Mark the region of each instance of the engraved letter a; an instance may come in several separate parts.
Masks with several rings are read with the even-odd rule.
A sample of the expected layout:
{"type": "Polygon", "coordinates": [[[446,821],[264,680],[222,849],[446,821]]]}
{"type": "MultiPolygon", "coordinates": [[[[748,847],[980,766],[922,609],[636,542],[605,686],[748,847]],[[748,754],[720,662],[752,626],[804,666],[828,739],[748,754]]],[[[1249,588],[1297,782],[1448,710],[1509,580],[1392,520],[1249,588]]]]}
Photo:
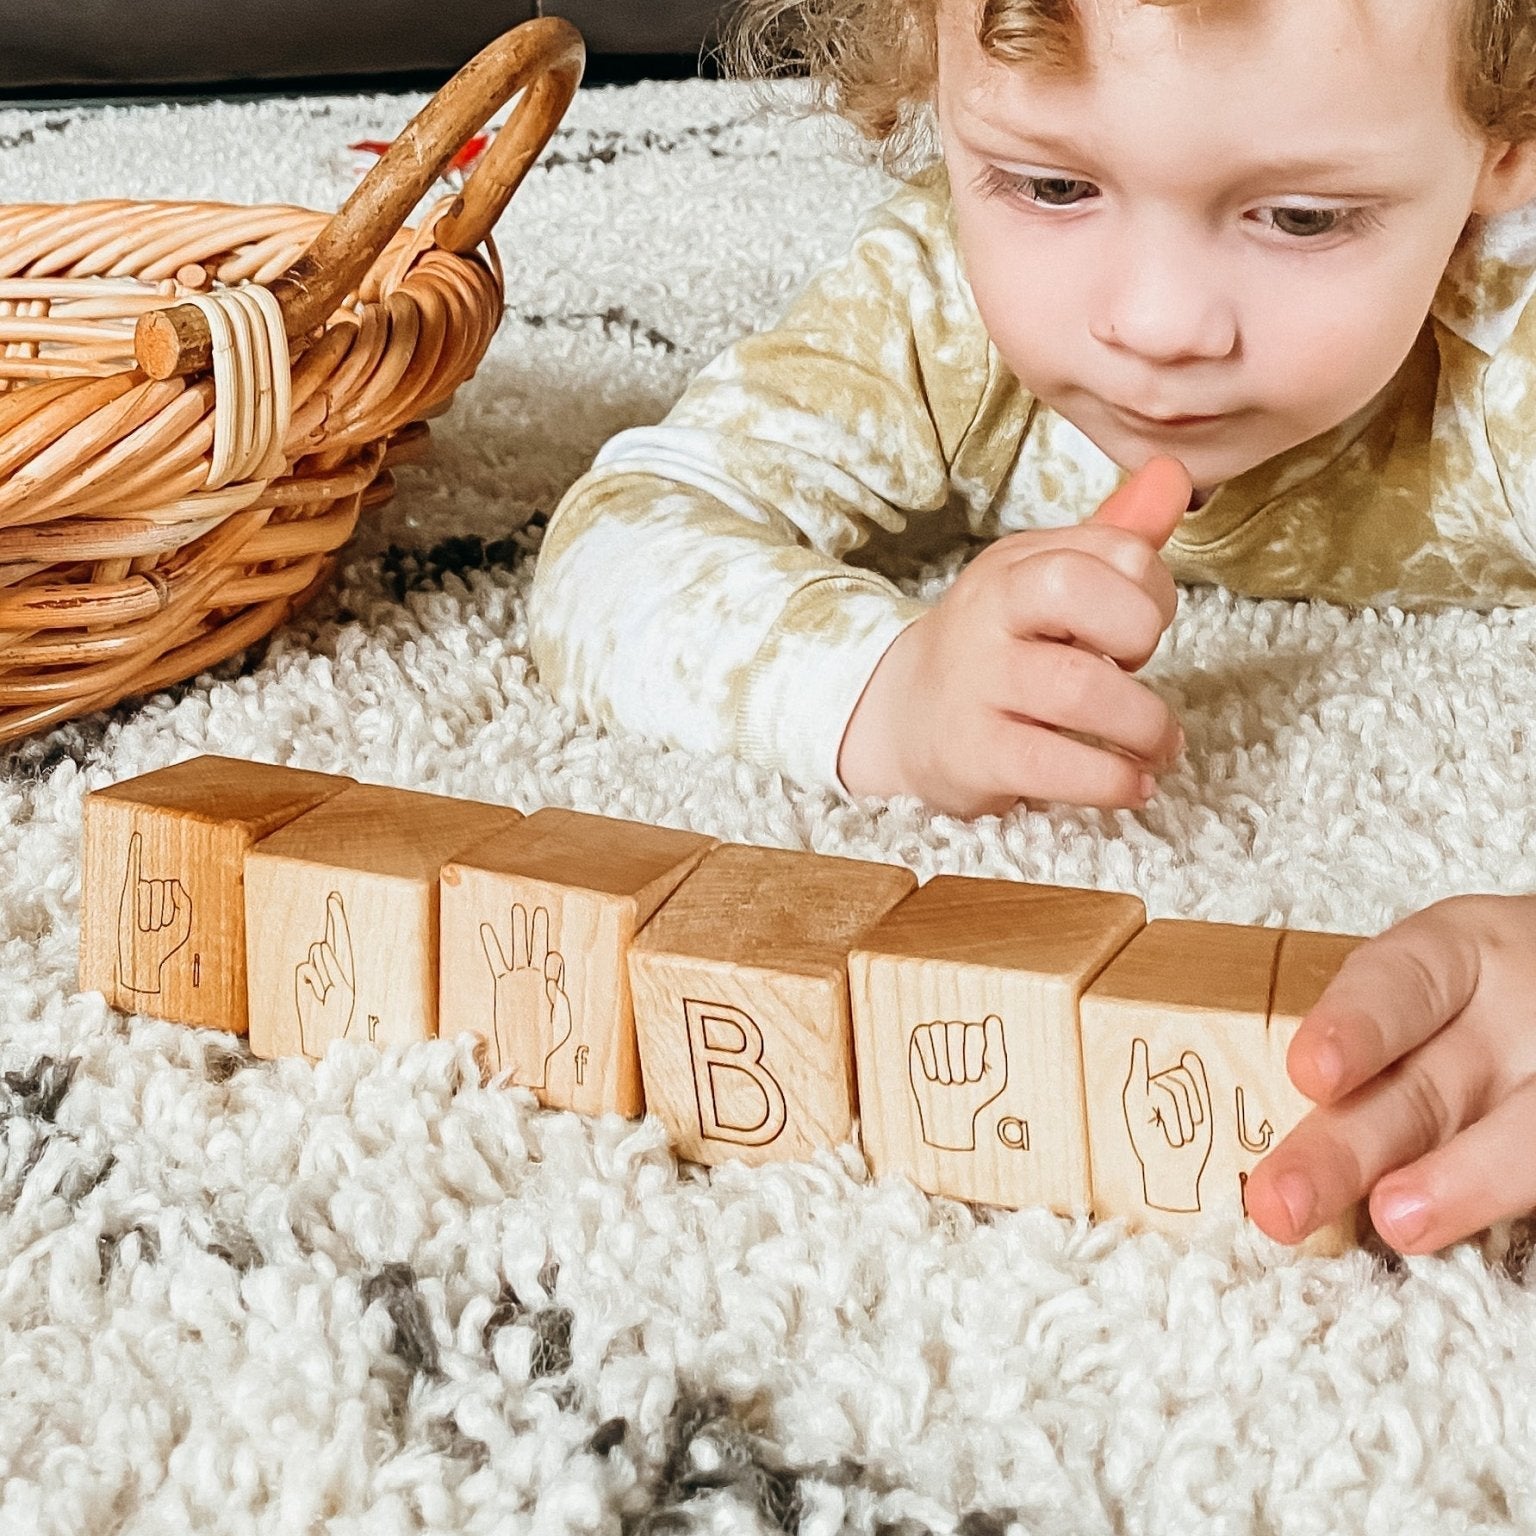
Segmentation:
{"type": "Polygon", "coordinates": [[[764,1145],[774,1140],[785,1128],[787,1113],[783,1091],[763,1063],[764,1040],[760,1029],[749,1015],[733,1005],[684,999],[692,1068],[702,1137],[750,1146],[764,1145]],[[740,1031],[740,1043],[723,1043],[718,1039],[721,1025],[740,1031]],[[737,1119],[728,1118],[721,1106],[722,1089],[726,1100],[745,1112],[737,1119]],[[753,1124],[741,1123],[755,1112],[759,1115],[753,1124]],[[754,1101],[749,1111],[742,1103],[744,1096],[754,1101]],[[760,1113],[755,1101],[761,1099],[760,1113]]]}

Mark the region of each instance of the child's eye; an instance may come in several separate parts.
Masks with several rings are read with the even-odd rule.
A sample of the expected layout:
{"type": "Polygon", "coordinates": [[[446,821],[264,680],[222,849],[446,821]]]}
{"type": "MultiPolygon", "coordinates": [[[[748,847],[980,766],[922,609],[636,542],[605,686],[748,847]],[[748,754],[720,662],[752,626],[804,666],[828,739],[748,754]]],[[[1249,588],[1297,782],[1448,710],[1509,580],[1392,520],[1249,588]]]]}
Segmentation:
{"type": "Polygon", "coordinates": [[[1281,217],[1295,218],[1301,221],[1301,227],[1288,229],[1276,222],[1271,226],[1304,239],[1363,230],[1379,226],[1380,220],[1366,207],[1339,208],[1292,208],[1277,206],[1266,211],[1281,217]],[[1309,222],[1314,220],[1332,221],[1320,224],[1309,222]]]}
{"type": "Polygon", "coordinates": [[[983,194],[989,196],[1000,194],[1022,196],[1028,201],[1042,204],[1048,207],[1074,207],[1077,200],[1067,200],[1069,194],[1060,191],[1064,188],[1090,188],[1092,184],[1082,180],[1062,177],[1037,177],[1021,176],[1006,172],[996,167],[988,167],[984,177],[983,194]]]}
{"type": "MultiPolygon", "coordinates": [[[[1262,211],[1275,216],[1269,226],[1294,237],[1297,243],[1316,241],[1326,236],[1362,231],[1379,226],[1380,221],[1370,209],[1363,207],[1299,208],[1277,205],[1262,211]],[[1280,220],[1297,220],[1294,226],[1286,226],[1280,220]]],[[[1049,208],[1074,208],[1084,198],[1072,196],[1071,189],[1092,188],[1092,183],[1075,178],[1022,176],[988,165],[977,180],[976,189],[982,197],[998,196],[1020,198],[1032,205],[1049,208]]]]}

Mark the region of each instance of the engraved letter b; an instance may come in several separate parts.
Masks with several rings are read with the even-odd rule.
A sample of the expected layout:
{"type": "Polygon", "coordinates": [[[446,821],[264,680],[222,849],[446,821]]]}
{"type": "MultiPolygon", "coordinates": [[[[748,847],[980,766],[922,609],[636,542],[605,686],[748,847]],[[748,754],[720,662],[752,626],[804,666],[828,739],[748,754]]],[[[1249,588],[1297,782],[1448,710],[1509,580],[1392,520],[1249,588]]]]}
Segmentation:
{"type": "Polygon", "coordinates": [[[783,1091],[763,1063],[764,1042],[761,1030],[750,1016],[733,1005],[684,999],[690,1055],[702,1137],[756,1147],[773,1141],[785,1128],[787,1112],[783,1091]],[[719,1037],[721,1025],[740,1032],[740,1042],[722,1042],[719,1037]],[[734,1117],[721,1102],[739,1111],[734,1117]]]}

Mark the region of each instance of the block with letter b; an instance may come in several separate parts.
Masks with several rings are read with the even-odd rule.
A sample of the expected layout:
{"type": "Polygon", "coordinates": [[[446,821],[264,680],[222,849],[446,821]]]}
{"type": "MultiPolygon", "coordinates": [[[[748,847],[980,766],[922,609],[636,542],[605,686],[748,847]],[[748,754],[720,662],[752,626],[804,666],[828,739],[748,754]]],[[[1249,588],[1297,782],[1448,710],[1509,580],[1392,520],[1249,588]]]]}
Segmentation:
{"type": "Polygon", "coordinates": [[[547,807],[460,855],[442,869],[441,1035],[475,1031],[486,1041],[487,1064],[493,1073],[510,1070],[512,1083],[530,1088],[543,1104],[593,1115],[612,1112],[633,1118],[645,1108],[626,958],[635,935],[717,841],[693,832],[547,807]]]}
{"type": "Polygon", "coordinates": [[[895,865],[729,843],[711,851],[640,934],[630,951],[629,965],[647,1106],[667,1124],[677,1155],[701,1163],[802,1159],[850,1138],[856,1107],[847,985],[847,956],[864,932],[917,886],[915,875],[895,865]]]}
{"type": "Polygon", "coordinates": [[[1087,1211],[1092,1203],[1077,1009],[1081,991],[1145,923],[1145,906],[1135,895],[993,879],[937,875],[871,928],[849,959],[863,1148],[876,1176],[900,1171],[927,1192],[1014,1208],[1042,1204],[1064,1214],[1087,1211]]]}
{"type": "Polygon", "coordinates": [[[522,819],[517,809],[370,784],[358,784],[258,844],[247,860],[245,889],[251,1050],[262,1057],[302,1054],[318,1060],[333,1040],[343,1038],[387,1045],[436,1037],[438,1012],[439,882],[442,866],[456,855],[522,819]]]}
{"type": "MultiPolygon", "coordinates": [[[[1348,953],[1362,941],[1354,936],[1163,918],[1147,925],[1084,994],[1080,1008],[1096,1216],[1126,1218],[1130,1226],[1183,1234],[1212,1213],[1246,1217],[1245,1185],[1252,1169],[1312,1107],[1290,1081],[1284,1059],[1296,1030],[1348,953]]],[[[1300,1245],[1310,1253],[1335,1254],[1355,1242],[1360,1211],[1353,1207],[1300,1245]]]]}
{"type": "Polygon", "coordinates": [[[113,1007],[176,1022],[245,1034],[248,1027],[243,865],[254,844],[353,785],[352,779],[207,754],[91,792],[84,806],[79,987],[101,991],[113,1007]]]}

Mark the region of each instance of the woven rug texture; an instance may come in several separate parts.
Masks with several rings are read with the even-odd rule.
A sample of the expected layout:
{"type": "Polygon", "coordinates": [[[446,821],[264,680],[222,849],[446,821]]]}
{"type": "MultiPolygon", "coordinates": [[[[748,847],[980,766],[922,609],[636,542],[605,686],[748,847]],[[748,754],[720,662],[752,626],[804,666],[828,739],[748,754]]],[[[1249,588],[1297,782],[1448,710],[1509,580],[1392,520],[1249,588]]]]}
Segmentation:
{"type": "MultiPolygon", "coordinates": [[[[430,461],[401,469],[397,499],[365,519],[328,593],[266,643],[207,676],[26,741],[0,761],[0,1536],[76,1533],[769,1532],[1056,1536],[1536,1531],[1536,1293],[1525,1224],[1405,1262],[1376,1243],[1337,1259],[1303,1258],[1232,1222],[1180,1243],[1049,1214],[974,1209],[871,1174],[852,1144],[804,1165],[704,1170],[674,1160],[659,1124],[542,1111],[526,1092],[481,1084],[467,1046],[446,1040],[386,1051],[339,1042],[321,1063],[255,1061],[238,1038],[120,1014],[76,988],[82,800],[90,790],[200,753],[229,754],[533,810],[550,805],[912,868],[1135,892],[1151,916],[1373,933],[1445,895],[1536,890],[1536,792],[1526,734],[1536,716],[1536,612],[1361,613],[1192,588],[1144,676],[1179,712],[1189,751],[1144,813],[1041,807],[972,823],[925,814],[913,799],[848,807],[734,758],[700,757],[598,729],[549,696],[528,659],[525,601],[544,516],[612,432],[660,418],[694,372],[736,336],[769,323],[889,186],[830,126],[762,115],[744,86],[693,81],[586,90],[499,226],[509,285],[506,318],[483,368],[434,427],[430,461]]],[[[0,201],[174,196],[335,208],[357,179],[352,141],[398,133],[421,95],[0,111],[0,201]]],[[[936,597],[958,569],[958,555],[908,585],[936,597]]]]}

